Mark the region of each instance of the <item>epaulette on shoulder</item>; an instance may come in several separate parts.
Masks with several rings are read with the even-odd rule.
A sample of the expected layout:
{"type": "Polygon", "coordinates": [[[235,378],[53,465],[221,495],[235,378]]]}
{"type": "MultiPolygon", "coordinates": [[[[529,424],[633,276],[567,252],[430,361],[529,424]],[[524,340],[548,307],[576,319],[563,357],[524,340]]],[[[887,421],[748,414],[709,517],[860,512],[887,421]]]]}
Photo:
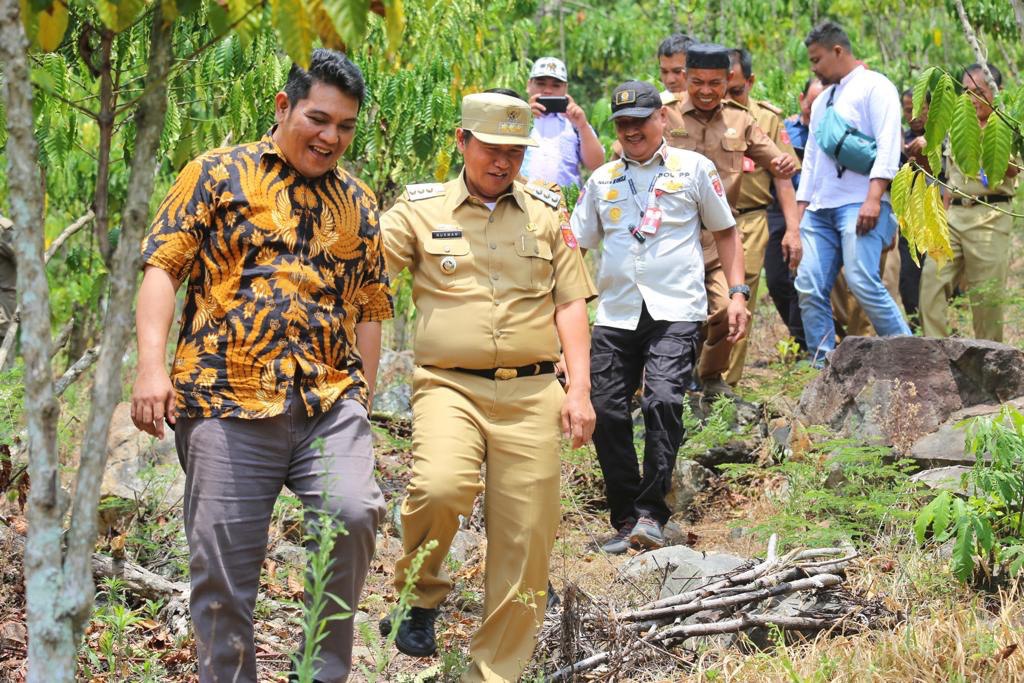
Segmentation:
{"type": "Polygon", "coordinates": [[[663,106],[671,104],[677,101],[675,95],[671,91],[665,90],[660,93],[660,99],[663,106]]]}
{"type": "Polygon", "coordinates": [[[433,197],[444,196],[445,192],[443,183],[421,183],[419,184],[410,184],[406,185],[406,193],[409,201],[417,201],[433,197]]]}
{"type": "Polygon", "coordinates": [[[553,208],[557,209],[561,200],[561,192],[560,187],[556,184],[551,184],[535,181],[530,181],[523,186],[524,191],[553,208]]]}
{"type": "Polygon", "coordinates": [[[770,111],[776,115],[781,117],[783,112],[781,108],[770,102],[765,100],[758,100],[757,102],[761,107],[770,111]]]}
{"type": "Polygon", "coordinates": [[[728,99],[724,99],[722,102],[724,107],[730,107],[747,112],[749,112],[749,108],[746,106],[739,103],[734,100],[728,99]]]}

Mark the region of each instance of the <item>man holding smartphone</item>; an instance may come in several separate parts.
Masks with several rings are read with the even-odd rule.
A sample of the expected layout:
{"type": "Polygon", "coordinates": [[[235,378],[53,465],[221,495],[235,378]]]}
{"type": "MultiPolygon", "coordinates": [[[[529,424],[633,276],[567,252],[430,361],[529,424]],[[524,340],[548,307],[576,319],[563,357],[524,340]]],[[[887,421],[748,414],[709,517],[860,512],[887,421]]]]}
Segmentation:
{"type": "Polygon", "coordinates": [[[543,57],[534,62],[527,85],[527,92],[535,123],[529,136],[538,144],[534,147],[528,147],[522,168],[522,175],[528,179],[562,186],[581,185],[580,165],[592,172],[604,163],[605,151],[593,128],[588,122],[585,112],[568,94],[567,69],[562,61],[553,57],[543,57]]]}

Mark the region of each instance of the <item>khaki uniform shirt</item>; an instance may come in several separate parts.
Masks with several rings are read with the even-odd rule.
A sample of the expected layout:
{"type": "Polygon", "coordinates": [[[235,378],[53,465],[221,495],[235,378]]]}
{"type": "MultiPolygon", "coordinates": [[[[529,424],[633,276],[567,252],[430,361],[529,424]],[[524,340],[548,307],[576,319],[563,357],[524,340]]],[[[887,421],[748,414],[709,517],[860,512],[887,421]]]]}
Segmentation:
{"type": "MultiPolygon", "coordinates": [[[[740,196],[736,205],[737,210],[745,210],[765,207],[772,203],[772,176],[766,168],[755,163],[751,157],[745,156],[743,160],[743,171],[740,196]]],[[[795,153],[780,117],[782,110],[767,101],[751,100],[748,110],[753,117],[757,125],[775,144],[782,151],[796,157],[795,153]]]]}
{"type": "Polygon", "coordinates": [[[698,152],[709,158],[715,165],[725,186],[726,196],[731,207],[735,210],[739,199],[744,156],[751,158],[758,165],[767,168],[771,160],[782,152],[762,130],[745,108],[726,99],[710,119],[703,119],[688,98],[680,107],[682,126],[668,129],[667,142],[671,146],[698,152]]]}
{"type": "Polygon", "coordinates": [[[508,193],[498,198],[493,211],[469,193],[462,175],[446,183],[411,185],[393,207],[381,217],[387,267],[395,276],[407,267],[413,276],[413,301],[418,311],[414,349],[418,365],[452,368],[486,369],[522,366],[543,361],[558,361],[560,350],[554,319],[555,307],[578,299],[590,299],[596,294],[568,223],[568,216],[559,192],[546,186],[514,182],[508,193]]]}
{"type": "MultiPolygon", "coordinates": [[[[980,177],[968,178],[955,163],[947,147],[946,152],[946,170],[949,180],[949,184],[967,194],[984,199],[986,195],[992,195],[1015,196],[1018,178],[1005,177],[1000,185],[993,187],[988,187],[982,182],[980,177]]],[[[989,207],[977,204],[968,205],[964,204],[956,209],[978,207],[987,211],[989,207]]],[[[1000,226],[1012,227],[1012,221],[1000,222],[1000,226]]],[[[1012,160],[1019,163],[1017,159],[1012,160]]]]}
{"type": "Polygon", "coordinates": [[[674,129],[679,129],[684,127],[682,115],[682,107],[686,97],[686,93],[675,94],[666,90],[661,93],[661,100],[666,112],[667,121],[666,130],[670,131],[674,129]]]}

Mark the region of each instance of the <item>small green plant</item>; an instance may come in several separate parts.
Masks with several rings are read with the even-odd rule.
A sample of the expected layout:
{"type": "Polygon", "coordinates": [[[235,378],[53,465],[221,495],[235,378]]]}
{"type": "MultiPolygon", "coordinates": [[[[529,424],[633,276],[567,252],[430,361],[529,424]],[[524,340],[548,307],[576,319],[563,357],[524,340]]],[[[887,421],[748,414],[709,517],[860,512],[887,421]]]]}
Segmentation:
{"type": "Polygon", "coordinates": [[[966,430],[965,450],[976,457],[975,466],[961,478],[969,495],[965,499],[944,490],[920,510],[914,525],[915,536],[919,544],[925,543],[930,528],[933,541],[941,543],[953,538],[952,572],[960,580],[966,582],[978,576],[979,571],[989,576],[998,568],[1005,568],[1011,576],[1018,574],[1024,565],[1024,415],[1010,405],[1004,405],[995,417],[977,417],[959,424],[966,430]]]}
{"type": "Polygon", "coordinates": [[[367,622],[359,626],[360,634],[364,642],[374,655],[374,666],[372,670],[360,662],[356,664],[368,683],[375,683],[379,681],[390,665],[391,654],[398,631],[397,625],[401,623],[408,614],[415,587],[424,561],[437,547],[437,540],[431,540],[417,551],[409,566],[395,606],[390,614],[392,626],[387,636],[382,638],[367,622]]]}
{"type": "Polygon", "coordinates": [[[753,477],[783,478],[786,492],[776,497],[777,513],[751,529],[758,538],[765,538],[777,532],[784,542],[793,538],[808,546],[833,545],[848,540],[867,542],[888,526],[908,523],[913,514],[908,508],[910,460],[890,461],[891,451],[886,447],[861,445],[849,440],[833,440],[816,445],[812,452],[787,457],[778,463],[767,467],[757,464],[725,464],[720,467],[728,478],[748,484],[753,477]]]}
{"type": "Polygon", "coordinates": [[[83,664],[86,675],[92,671],[105,672],[104,680],[118,683],[155,682],[160,680],[166,673],[156,653],[132,646],[132,634],[144,619],[158,613],[160,609],[160,602],[148,601],[143,611],[130,608],[126,600],[124,582],[115,576],[102,579],[97,597],[97,606],[93,615],[94,628],[99,631],[95,649],[89,648],[84,650],[86,658],[83,664]]]}
{"type": "Polygon", "coordinates": [[[732,400],[725,396],[720,396],[712,403],[710,413],[703,421],[695,414],[689,401],[684,401],[682,419],[686,437],[680,451],[680,457],[692,457],[713,448],[721,446],[741,436],[734,427],[737,416],[736,406],[732,400]]]}
{"type": "Polygon", "coordinates": [[[790,367],[796,363],[802,353],[799,345],[794,338],[788,337],[778,341],[775,346],[775,350],[779,361],[784,367],[790,367]]]}

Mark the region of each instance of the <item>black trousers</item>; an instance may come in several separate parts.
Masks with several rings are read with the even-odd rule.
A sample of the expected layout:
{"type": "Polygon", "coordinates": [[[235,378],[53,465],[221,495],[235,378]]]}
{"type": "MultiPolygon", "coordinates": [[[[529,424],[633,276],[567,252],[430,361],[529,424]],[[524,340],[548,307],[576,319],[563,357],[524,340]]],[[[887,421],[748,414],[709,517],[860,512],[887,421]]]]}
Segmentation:
{"type": "Polygon", "coordinates": [[[920,292],[920,284],[923,262],[926,257],[922,253],[919,257],[921,264],[915,264],[910,253],[909,243],[901,234],[899,238],[900,263],[899,286],[900,296],[907,316],[911,319],[913,329],[920,329],[920,321],[918,316],[920,292]]]}
{"type": "Polygon", "coordinates": [[[593,327],[591,359],[591,399],[598,419],[593,437],[604,478],[613,527],[618,530],[635,523],[639,516],[648,516],[664,524],[671,513],[664,499],[671,486],[676,455],[683,439],[682,408],[686,387],[694,368],[700,323],[654,321],[644,306],[637,330],[625,330],[602,326],[593,327]],[[643,381],[641,408],[646,429],[642,475],[634,446],[631,398],[643,381]]]}
{"type": "Polygon", "coordinates": [[[780,211],[770,206],[767,214],[769,237],[766,248],[764,265],[766,281],[769,293],[780,316],[787,327],[790,335],[798,344],[802,351],[807,349],[797,292],[794,285],[795,277],[782,255],[782,240],[786,228],[784,218],[780,211]]]}

